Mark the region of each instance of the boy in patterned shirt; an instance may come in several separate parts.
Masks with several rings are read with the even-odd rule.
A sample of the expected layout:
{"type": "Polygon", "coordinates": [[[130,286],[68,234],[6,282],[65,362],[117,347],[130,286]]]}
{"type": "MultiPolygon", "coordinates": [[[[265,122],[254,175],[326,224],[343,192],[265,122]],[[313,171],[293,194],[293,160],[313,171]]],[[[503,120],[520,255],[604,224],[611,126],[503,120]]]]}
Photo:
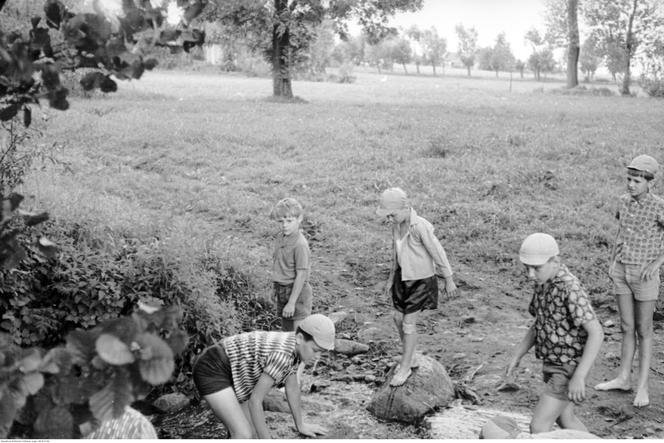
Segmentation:
{"type": "Polygon", "coordinates": [[[252,438],[271,438],[266,424],[263,403],[265,396],[274,385],[284,385],[287,399],[297,430],[300,434],[314,438],[327,432],[324,427],[304,423],[300,401],[300,391],[297,380],[296,371],[300,363],[311,363],[320,357],[321,352],[334,349],[335,331],[334,323],[327,317],[321,314],[314,314],[303,319],[296,332],[254,331],[228,337],[203,351],[193,367],[194,383],[199,393],[225,425],[231,438],[247,439],[252,438]]]}
{"type": "Polygon", "coordinates": [[[650,193],[650,186],[658,171],[658,162],[648,155],[638,155],[627,167],[627,194],[621,196],[616,216],[619,221],[619,227],[611,258],[609,273],[612,280],[620,314],[623,338],[621,348],[621,361],[618,375],[615,379],[595,385],[595,390],[631,390],[630,375],[638,338],[639,368],[636,394],[632,404],[637,407],[643,407],[649,405],[648,378],[652,354],[653,334],[653,315],[659,294],[660,278],[660,269],[664,261],[664,200],[650,193]]]}
{"type": "Polygon", "coordinates": [[[560,260],[558,246],[554,238],[548,234],[536,233],[529,236],[523,241],[519,253],[520,261],[525,265],[529,278],[535,282],[534,293],[528,310],[535,320],[516,350],[506,372],[507,378],[512,377],[514,370],[531,347],[535,346],[536,357],[543,360],[543,377],[545,385],[534,411],[530,426],[531,433],[550,432],[555,421],[561,428],[588,431],[574,414],[572,402],[582,402],[585,397],[585,380],[600,349],[603,338],[603,332],[585,291],[578,280],[560,260]]]}

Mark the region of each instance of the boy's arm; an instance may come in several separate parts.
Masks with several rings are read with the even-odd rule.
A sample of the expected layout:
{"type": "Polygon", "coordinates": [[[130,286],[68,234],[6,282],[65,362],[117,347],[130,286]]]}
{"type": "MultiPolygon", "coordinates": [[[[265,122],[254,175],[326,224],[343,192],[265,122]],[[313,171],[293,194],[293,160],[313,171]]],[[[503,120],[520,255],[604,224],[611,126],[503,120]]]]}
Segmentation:
{"type": "Polygon", "coordinates": [[[515,350],[512,359],[509,364],[506,371],[506,377],[512,377],[514,369],[518,366],[522,358],[530,349],[535,343],[535,325],[533,324],[529,329],[524,337],[515,350]]]}
{"type": "Polygon", "coordinates": [[[326,429],[318,425],[312,424],[304,424],[302,417],[302,413],[300,399],[300,390],[296,374],[292,374],[286,379],[285,386],[285,391],[287,399],[295,424],[296,428],[300,434],[314,438],[315,438],[319,435],[324,435],[328,432],[326,429]]]}
{"type": "Polygon", "coordinates": [[[587,331],[588,337],[580,360],[569,383],[568,394],[570,400],[577,402],[582,401],[585,397],[585,380],[600,350],[604,335],[603,330],[597,318],[583,323],[583,328],[587,331]]]}
{"type": "Polygon", "coordinates": [[[437,273],[440,272],[440,274],[445,280],[445,290],[448,296],[455,296],[457,287],[454,282],[452,275],[453,273],[444,249],[437,237],[433,234],[433,229],[419,229],[423,245],[429,254],[433,259],[437,273]]]}
{"type": "Polygon", "coordinates": [[[265,397],[274,384],[274,379],[270,376],[264,373],[260,377],[248,401],[248,405],[250,413],[257,436],[260,439],[270,439],[270,434],[265,421],[265,414],[263,408],[263,401],[265,397]]]}
{"type": "Polygon", "coordinates": [[[308,271],[301,269],[296,269],[296,277],[293,284],[292,290],[287,303],[284,307],[282,314],[284,318],[291,318],[294,314],[295,306],[298,298],[307,279],[308,271]]]}

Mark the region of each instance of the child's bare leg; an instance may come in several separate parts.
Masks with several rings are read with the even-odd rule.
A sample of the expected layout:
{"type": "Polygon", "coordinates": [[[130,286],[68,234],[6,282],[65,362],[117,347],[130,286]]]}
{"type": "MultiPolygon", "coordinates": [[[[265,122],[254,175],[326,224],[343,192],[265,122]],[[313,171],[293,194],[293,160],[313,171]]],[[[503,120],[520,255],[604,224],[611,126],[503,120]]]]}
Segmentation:
{"type": "Polygon", "coordinates": [[[634,358],[636,347],[634,300],[631,294],[616,295],[621,319],[622,344],[621,342],[621,362],[618,376],[610,381],[600,383],[595,386],[595,390],[631,390],[630,376],[632,363],[634,358]]]}
{"type": "Polygon", "coordinates": [[[573,429],[588,432],[586,427],[578,418],[574,413],[573,407],[574,407],[573,403],[569,402],[567,407],[563,411],[560,416],[556,421],[561,428],[566,429],[573,429]]]}
{"type": "Polygon", "coordinates": [[[404,315],[400,312],[399,311],[395,311],[393,315],[393,320],[397,328],[400,338],[400,340],[403,344],[404,336],[402,328],[403,319],[404,315]]]}
{"type": "Polygon", "coordinates": [[[533,413],[533,417],[530,424],[530,432],[533,434],[551,431],[553,425],[559,418],[568,406],[572,406],[568,400],[561,400],[546,394],[542,394],[540,397],[533,413]]]}
{"type": "Polygon", "coordinates": [[[636,330],[638,338],[639,369],[636,394],[633,405],[637,407],[647,406],[649,404],[648,385],[648,378],[652,354],[653,336],[653,317],[656,301],[636,301],[635,311],[636,317],[636,330]]]}
{"type": "Polygon", "coordinates": [[[406,314],[404,314],[401,329],[402,333],[403,353],[399,366],[390,382],[391,386],[401,386],[411,374],[411,366],[417,342],[417,327],[416,329],[417,312],[406,314]]]}
{"type": "Polygon", "coordinates": [[[245,416],[247,420],[250,424],[252,429],[252,439],[253,439],[257,438],[257,434],[253,422],[247,401],[240,403],[240,405],[245,416]]]}
{"type": "Polygon", "coordinates": [[[252,423],[248,421],[246,416],[243,411],[242,407],[239,403],[232,387],[230,387],[218,392],[203,396],[215,414],[225,425],[232,439],[248,439],[252,438],[254,432],[252,423]]]}

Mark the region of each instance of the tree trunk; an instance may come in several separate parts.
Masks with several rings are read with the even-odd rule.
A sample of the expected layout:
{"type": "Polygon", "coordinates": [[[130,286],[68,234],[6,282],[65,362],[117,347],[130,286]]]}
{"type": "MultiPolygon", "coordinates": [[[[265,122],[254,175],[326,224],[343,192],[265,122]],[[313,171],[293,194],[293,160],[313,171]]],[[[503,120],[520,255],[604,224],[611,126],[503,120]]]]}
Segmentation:
{"type": "Polygon", "coordinates": [[[634,52],[633,22],[636,14],[638,0],[633,0],[633,7],[629,19],[625,42],[625,70],[622,85],[620,91],[621,95],[630,95],[630,91],[629,88],[631,80],[631,59],[634,52]]]}
{"type": "Polygon", "coordinates": [[[436,63],[432,61],[433,75],[434,76],[436,76],[437,75],[436,70],[436,63]]]}
{"type": "Polygon", "coordinates": [[[495,70],[496,79],[497,78],[499,77],[499,70],[495,70]]]}
{"type": "Polygon", "coordinates": [[[567,87],[572,88],[578,86],[578,64],[580,49],[580,44],[578,24],[578,0],[568,0],[567,5],[568,40],[567,74],[567,87]]]}
{"type": "Polygon", "coordinates": [[[418,75],[420,75],[420,63],[416,63],[416,70],[418,75]]]}
{"type": "Polygon", "coordinates": [[[404,70],[404,73],[407,75],[408,74],[407,70],[406,65],[405,63],[402,63],[402,66],[404,70]]]}
{"type": "Polygon", "coordinates": [[[467,76],[470,77],[471,75],[471,68],[470,66],[466,66],[467,68],[467,76]]]}
{"type": "MultiPolygon", "coordinates": [[[[281,33],[279,23],[277,23],[273,26],[272,45],[273,92],[274,97],[293,98],[290,70],[290,62],[289,31],[287,27],[281,33]]],[[[287,0],[274,0],[275,8],[275,14],[279,17],[287,10],[287,0]]]]}

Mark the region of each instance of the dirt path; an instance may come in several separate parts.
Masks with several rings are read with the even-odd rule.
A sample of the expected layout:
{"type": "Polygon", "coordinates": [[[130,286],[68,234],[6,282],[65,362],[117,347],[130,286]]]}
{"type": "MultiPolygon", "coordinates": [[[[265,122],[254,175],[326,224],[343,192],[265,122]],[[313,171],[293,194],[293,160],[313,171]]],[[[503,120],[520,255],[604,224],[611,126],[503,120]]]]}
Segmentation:
{"type": "MultiPolygon", "coordinates": [[[[458,381],[477,370],[469,386],[477,393],[484,407],[529,415],[537,400],[541,383],[540,362],[535,359],[532,352],[524,358],[518,373],[519,391],[500,392],[496,390],[514,346],[521,340],[530,322],[526,309],[528,289],[477,276],[461,265],[457,275],[460,297],[442,303],[437,311],[428,311],[419,322],[420,350],[444,364],[453,380],[458,381]]],[[[384,376],[399,352],[389,304],[375,293],[381,285],[364,289],[365,297],[354,286],[356,276],[342,274],[340,278],[328,282],[327,292],[340,294],[335,306],[326,306],[326,312],[343,309],[349,314],[338,326],[339,336],[369,343],[372,350],[367,354],[350,358],[331,354],[321,361],[311,380],[317,385],[316,392],[302,395],[308,420],[327,426],[333,438],[427,438],[427,430],[422,426],[409,426],[379,422],[369,414],[366,407],[374,389],[384,381],[384,376]]],[[[615,326],[605,327],[606,337],[601,354],[588,381],[588,399],[577,407],[577,413],[591,432],[603,437],[619,438],[638,437],[664,438],[664,420],[662,396],[664,392],[664,376],[658,369],[651,372],[651,407],[638,409],[631,406],[633,393],[597,392],[590,387],[611,376],[617,367],[620,343],[619,320],[611,300],[595,302],[598,315],[603,323],[611,319],[615,326]]],[[[223,428],[202,403],[171,417],[157,416],[155,422],[162,438],[218,438],[223,428]]],[[[297,438],[289,413],[270,412],[267,417],[274,436],[282,438],[297,438]]],[[[660,367],[664,356],[662,323],[657,323],[653,367],[660,367]]]]}

